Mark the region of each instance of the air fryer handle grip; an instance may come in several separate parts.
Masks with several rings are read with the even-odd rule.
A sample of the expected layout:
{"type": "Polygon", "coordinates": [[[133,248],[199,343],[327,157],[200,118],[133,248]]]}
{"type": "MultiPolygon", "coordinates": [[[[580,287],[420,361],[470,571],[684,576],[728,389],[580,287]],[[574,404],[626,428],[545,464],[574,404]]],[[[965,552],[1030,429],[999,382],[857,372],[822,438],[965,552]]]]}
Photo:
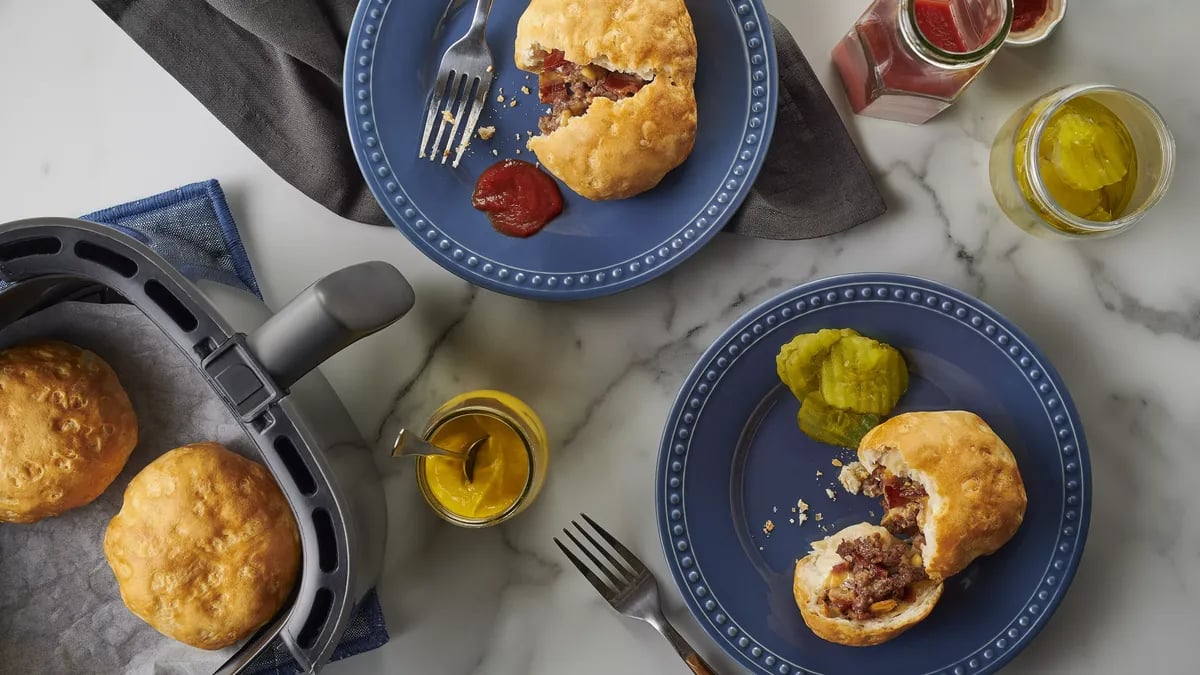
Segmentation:
{"type": "Polygon", "coordinates": [[[281,389],[286,389],[327,359],[358,340],[391,325],[411,309],[415,300],[413,289],[401,273],[387,262],[374,261],[357,264],[337,271],[315,282],[247,337],[247,346],[281,389]]]}

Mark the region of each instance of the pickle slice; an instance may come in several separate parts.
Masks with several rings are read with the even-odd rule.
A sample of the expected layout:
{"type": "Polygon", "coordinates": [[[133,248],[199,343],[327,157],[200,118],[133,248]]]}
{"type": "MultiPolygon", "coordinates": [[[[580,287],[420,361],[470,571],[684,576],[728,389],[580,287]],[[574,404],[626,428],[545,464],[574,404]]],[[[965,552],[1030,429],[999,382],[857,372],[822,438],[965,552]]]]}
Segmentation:
{"type": "Polygon", "coordinates": [[[811,392],[805,397],[797,417],[800,429],[812,439],[832,445],[850,448],[857,448],[863,436],[882,421],[882,415],[867,413],[861,413],[835,408],[826,403],[819,392],[811,392]]]}
{"type": "Polygon", "coordinates": [[[841,339],[834,344],[822,365],[820,379],[820,391],[824,400],[831,406],[862,413],[887,414],[893,409],[908,386],[908,369],[899,351],[892,347],[862,336],[849,336],[841,339]]]}
{"type": "Polygon", "coordinates": [[[797,335],[788,343],[783,346],[777,356],[777,371],[780,378],[789,388],[798,400],[803,401],[806,394],[819,388],[819,377],[822,365],[832,346],[842,338],[848,336],[859,336],[853,329],[823,329],[817,332],[797,335]]]}
{"type": "Polygon", "coordinates": [[[1065,106],[1048,122],[1055,132],[1049,156],[1061,180],[1077,190],[1094,191],[1121,181],[1129,174],[1133,150],[1123,137],[1123,125],[1106,107],[1088,99],[1078,99],[1065,106]]]}

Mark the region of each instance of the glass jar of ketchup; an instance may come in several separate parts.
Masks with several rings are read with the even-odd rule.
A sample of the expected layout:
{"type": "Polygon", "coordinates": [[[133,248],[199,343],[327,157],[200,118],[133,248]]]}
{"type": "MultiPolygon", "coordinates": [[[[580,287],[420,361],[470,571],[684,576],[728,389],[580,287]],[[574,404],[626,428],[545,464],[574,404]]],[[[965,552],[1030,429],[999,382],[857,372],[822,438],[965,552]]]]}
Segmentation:
{"type": "Polygon", "coordinates": [[[874,0],[845,37],[834,49],[832,54],[854,111],[862,115],[917,124],[925,122],[952,105],[991,60],[1007,38],[1013,21],[1013,0],[874,0]]]}

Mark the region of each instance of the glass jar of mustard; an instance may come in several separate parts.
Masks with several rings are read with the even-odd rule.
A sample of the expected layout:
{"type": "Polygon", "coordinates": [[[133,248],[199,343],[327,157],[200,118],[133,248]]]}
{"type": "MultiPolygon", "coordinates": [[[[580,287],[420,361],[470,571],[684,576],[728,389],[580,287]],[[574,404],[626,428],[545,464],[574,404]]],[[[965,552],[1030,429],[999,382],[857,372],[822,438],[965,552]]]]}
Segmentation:
{"type": "Polygon", "coordinates": [[[464,460],[451,457],[421,457],[417,459],[416,474],[419,487],[429,506],[444,520],[463,527],[476,528],[499,524],[516,516],[535,500],[546,478],[549,460],[547,433],[541,421],[530,407],[514,396],[494,390],[478,390],[459,395],[440,406],[431,416],[424,430],[426,440],[445,449],[463,451],[476,440],[486,436],[487,440],[479,448],[472,479],[467,479],[464,460]]]}
{"type": "Polygon", "coordinates": [[[1138,222],[1165,194],[1174,173],[1175,153],[1173,137],[1161,116],[1148,101],[1128,91],[1108,85],[1072,85],[1049,93],[1016,111],[999,130],[993,144],[989,164],[991,185],[998,203],[1010,220],[1032,234],[1072,238],[1109,236],[1123,231],[1138,222]]]}

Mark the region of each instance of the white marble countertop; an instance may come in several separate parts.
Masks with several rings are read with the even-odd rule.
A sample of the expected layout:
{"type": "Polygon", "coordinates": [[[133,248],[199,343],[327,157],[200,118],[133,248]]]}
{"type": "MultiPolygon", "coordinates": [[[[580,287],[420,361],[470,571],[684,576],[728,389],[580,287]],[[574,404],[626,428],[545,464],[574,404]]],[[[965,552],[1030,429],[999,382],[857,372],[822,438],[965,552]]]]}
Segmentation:
{"type": "MultiPolygon", "coordinates": [[[[675,391],[699,352],[745,309],[790,286],[827,274],[888,270],[928,276],[979,296],[1021,326],[1054,361],[1074,395],[1090,441],[1096,498],[1088,547],[1073,588],[1046,630],[1009,668],[1014,673],[1187,672],[1200,626],[1200,511],[1193,481],[1200,477],[1200,386],[1200,192],[1193,190],[1200,163],[1200,94],[1190,65],[1200,61],[1194,30],[1200,9],[1186,0],[1158,2],[1152,19],[1144,3],[1104,0],[1076,2],[1059,34],[1040,48],[1003,52],[958,106],[920,129],[846,116],[891,206],[888,215],[840,237],[784,244],[721,236],[674,273],[618,297],[570,305],[535,304],[475,290],[424,258],[395,230],[353,224],[328,213],[273,174],[90,3],[0,1],[0,221],[43,215],[74,215],[212,176],[223,182],[269,304],[279,305],[320,275],[362,260],[383,258],[400,268],[417,288],[418,307],[400,323],[338,355],[323,368],[369,439],[395,428],[398,419],[420,421],[444,398],[469,388],[495,386],[525,397],[547,420],[555,450],[553,472],[539,503],[508,526],[474,533],[443,525],[417,503],[409,471],[388,475],[392,533],[381,592],[393,638],[383,649],[328,667],[330,674],[379,673],[534,675],[685,672],[668,645],[647,627],[615,616],[554,549],[549,537],[572,515],[585,509],[641,553],[660,575],[675,623],[722,672],[737,672],[687,613],[661,559],[653,513],[653,478],[658,438],[675,391]],[[997,126],[1017,105],[1060,84],[1099,80],[1136,90],[1158,105],[1176,134],[1180,159],[1174,188],[1146,222],[1121,238],[1081,244],[1036,240],[1006,222],[990,195],[985,164],[997,126]]],[[[843,97],[827,55],[865,2],[767,1],[792,30],[844,113],[843,97]]]]}

